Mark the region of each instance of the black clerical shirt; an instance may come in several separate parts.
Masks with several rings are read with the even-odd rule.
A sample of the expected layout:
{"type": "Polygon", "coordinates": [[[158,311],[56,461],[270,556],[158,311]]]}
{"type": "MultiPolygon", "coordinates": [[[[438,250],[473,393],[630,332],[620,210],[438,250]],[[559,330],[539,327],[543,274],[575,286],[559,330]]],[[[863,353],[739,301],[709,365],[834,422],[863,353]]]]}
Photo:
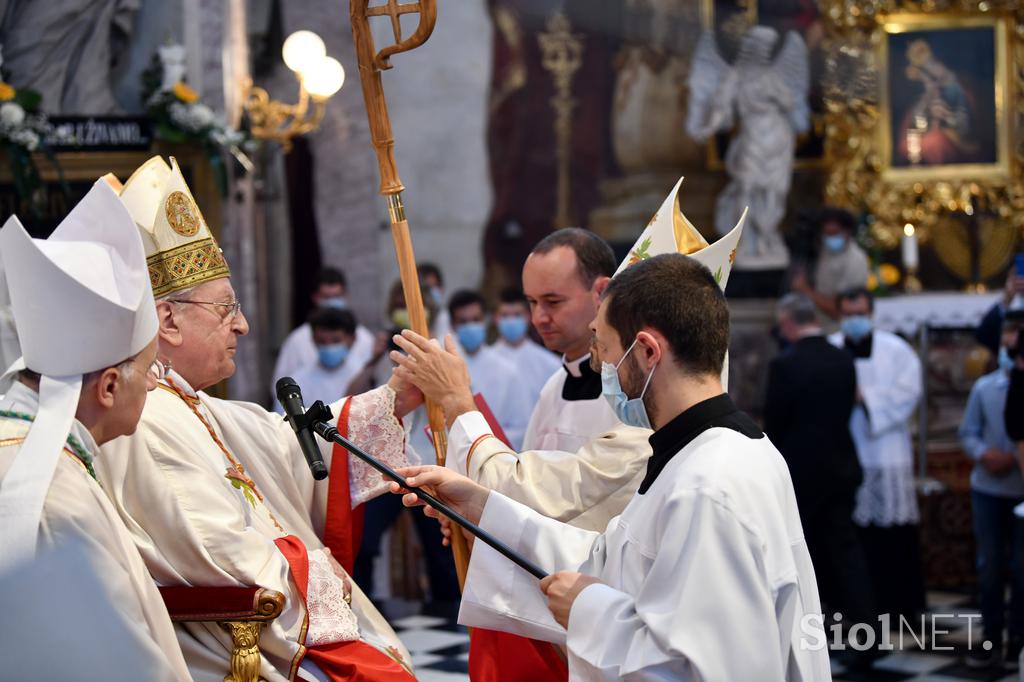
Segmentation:
{"type": "Polygon", "coordinates": [[[574,376],[563,363],[563,370],[567,373],[561,396],[564,401],[573,401],[594,400],[602,395],[602,383],[600,374],[591,367],[589,360],[585,360],[579,363],[580,377],[574,376]]]}
{"type": "Polygon", "coordinates": [[[764,437],[763,432],[749,416],[737,409],[727,392],[703,401],[687,409],[652,434],[648,439],[654,452],[648,461],[646,474],[638,490],[641,495],[647,491],[670,460],[687,445],[705,431],[717,427],[728,428],[738,432],[751,439],[758,439],[764,437]]]}

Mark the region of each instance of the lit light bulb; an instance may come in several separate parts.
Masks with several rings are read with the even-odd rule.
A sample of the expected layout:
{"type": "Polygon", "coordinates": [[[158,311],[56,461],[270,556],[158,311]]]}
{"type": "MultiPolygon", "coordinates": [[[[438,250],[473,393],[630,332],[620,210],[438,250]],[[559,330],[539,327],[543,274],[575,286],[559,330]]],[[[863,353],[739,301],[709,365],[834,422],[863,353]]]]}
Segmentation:
{"type": "Polygon", "coordinates": [[[904,234],[908,237],[912,237],[915,233],[915,227],[910,223],[906,223],[904,227],[904,234]]]}
{"type": "Polygon", "coordinates": [[[323,57],[318,62],[303,70],[301,74],[303,87],[313,96],[322,99],[326,99],[332,96],[342,87],[345,77],[344,69],[338,60],[330,57],[323,57]]]}
{"type": "Polygon", "coordinates": [[[326,50],[323,40],[314,32],[306,30],[300,30],[291,34],[285,41],[282,48],[282,56],[285,63],[292,71],[300,73],[324,59],[326,50]]]}

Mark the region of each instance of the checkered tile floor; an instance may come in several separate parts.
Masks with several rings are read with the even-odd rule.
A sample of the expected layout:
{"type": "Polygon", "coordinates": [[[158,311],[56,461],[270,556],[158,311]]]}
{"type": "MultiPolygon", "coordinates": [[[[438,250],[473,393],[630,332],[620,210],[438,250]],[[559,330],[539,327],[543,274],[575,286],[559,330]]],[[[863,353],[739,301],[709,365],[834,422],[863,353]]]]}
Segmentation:
{"type": "MultiPolygon", "coordinates": [[[[964,664],[963,657],[967,649],[969,621],[975,646],[980,642],[980,622],[978,618],[969,619],[964,616],[978,614],[969,597],[955,593],[932,592],[928,594],[929,611],[925,621],[930,624],[934,615],[936,637],[930,647],[928,641],[924,651],[908,633],[903,636],[902,648],[875,662],[870,670],[858,673],[846,672],[833,656],[833,677],[836,682],[963,682],[967,681],[1006,682],[1024,681],[1017,672],[1002,668],[987,670],[973,670],[964,664]]],[[[418,605],[397,600],[389,600],[381,607],[411,654],[418,679],[424,682],[465,682],[468,678],[468,637],[465,629],[451,620],[440,617],[417,615],[418,605]]],[[[900,637],[894,630],[891,639],[893,645],[900,649],[900,637]]]]}

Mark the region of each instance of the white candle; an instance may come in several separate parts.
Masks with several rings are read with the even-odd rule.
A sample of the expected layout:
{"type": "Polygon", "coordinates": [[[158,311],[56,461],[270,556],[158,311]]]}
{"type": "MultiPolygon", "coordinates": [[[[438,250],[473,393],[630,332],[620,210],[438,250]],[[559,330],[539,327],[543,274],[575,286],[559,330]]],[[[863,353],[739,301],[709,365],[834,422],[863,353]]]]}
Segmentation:
{"type": "Polygon", "coordinates": [[[919,257],[918,244],[914,226],[908,223],[904,228],[904,235],[902,238],[902,259],[904,268],[908,271],[917,269],[919,264],[919,257]]]}

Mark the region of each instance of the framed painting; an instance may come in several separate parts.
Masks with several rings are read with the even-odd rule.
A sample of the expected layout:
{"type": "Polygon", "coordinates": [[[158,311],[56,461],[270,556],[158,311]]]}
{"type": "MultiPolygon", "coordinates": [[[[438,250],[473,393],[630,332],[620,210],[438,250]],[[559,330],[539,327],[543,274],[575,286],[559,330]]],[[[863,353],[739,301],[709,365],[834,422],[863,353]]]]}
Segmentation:
{"type": "Polygon", "coordinates": [[[1007,17],[909,14],[886,16],[879,41],[880,107],[881,119],[878,131],[884,176],[890,179],[909,178],[1008,176],[1010,151],[1009,124],[1006,95],[1010,89],[1007,65],[1008,56],[1007,17]]]}

